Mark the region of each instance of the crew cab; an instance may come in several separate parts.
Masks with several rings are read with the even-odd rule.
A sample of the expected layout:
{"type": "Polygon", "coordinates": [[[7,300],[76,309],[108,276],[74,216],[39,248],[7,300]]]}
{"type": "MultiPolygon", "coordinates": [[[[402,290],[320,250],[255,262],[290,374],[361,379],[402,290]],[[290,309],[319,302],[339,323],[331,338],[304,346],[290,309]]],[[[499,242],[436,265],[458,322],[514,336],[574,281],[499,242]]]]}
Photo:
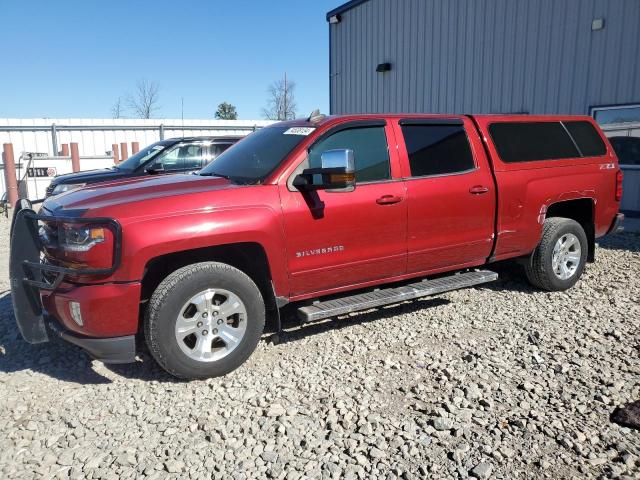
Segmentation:
{"type": "Polygon", "coordinates": [[[620,198],[622,177],[614,151],[592,118],[580,116],[473,115],[393,115],[312,116],[306,119],[278,123],[250,134],[196,174],[127,179],[92,185],[46,199],[38,211],[26,200],[19,200],[12,225],[10,267],[13,304],[17,323],[27,342],[44,342],[55,332],[105,362],[131,362],[136,356],[136,335],[143,336],[152,355],[163,368],[179,378],[201,378],[223,375],[240,366],[254,351],[269,320],[280,330],[280,312],[285,306],[307,322],[493,281],[498,275],[487,268],[493,262],[514,258],[523,264],[527,279],[536,287],[548,291],[565,291],[578,281],[587,262],[595,260],[595,238],[621,230],[620,198]]]}
{"type": "Polygon", "coordinates": [[[163,140],[149,145],[122,162],[107,169],[98,169],[59,175],[54,178],[46,190],[46,196],[55,195],[93,183],[156,174],[192,173],[199,170],[240,139],[239,137],[183,137],[163,140]]]}

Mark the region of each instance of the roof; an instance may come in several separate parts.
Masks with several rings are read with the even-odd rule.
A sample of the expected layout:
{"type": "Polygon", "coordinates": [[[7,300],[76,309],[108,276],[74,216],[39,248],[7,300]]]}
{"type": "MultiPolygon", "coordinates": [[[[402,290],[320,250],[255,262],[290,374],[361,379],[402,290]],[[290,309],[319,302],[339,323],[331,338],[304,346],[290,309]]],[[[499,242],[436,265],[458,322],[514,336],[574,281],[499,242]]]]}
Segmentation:
{"type": "Polygon", "coordinates": [[[326,19],[328,22],[331,17],[345,12],[359,5],[370,0],[351,0],[336,8],[330,11],[326,15],[326,19]]]}
{"type": "Polygon", "coordinates": [[[222,142],[241,139],[244,136],[187,136],[185,137],[172,137],[163,141],[168,143],[172,142],[174,143],[188,141],[214,141],[212,142],[220,141],[222,142]]]}

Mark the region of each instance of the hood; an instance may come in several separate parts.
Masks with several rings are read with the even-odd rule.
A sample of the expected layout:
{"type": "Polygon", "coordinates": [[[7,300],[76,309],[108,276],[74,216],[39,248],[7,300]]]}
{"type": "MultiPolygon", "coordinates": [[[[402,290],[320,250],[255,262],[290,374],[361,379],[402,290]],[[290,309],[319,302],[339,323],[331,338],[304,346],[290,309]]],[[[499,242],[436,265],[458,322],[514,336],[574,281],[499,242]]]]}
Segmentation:
{"type": "Polygon", "coordinates": [[[135,212],[139,213],[160,207],[165,211],[174,210],[178,207],[186,205],[185,196],[195,194],[204,193],[238,187],[237,185],[224,178],[182,174],[175,175],[162,175],[150,177],[138,177],[86,186],[82,188],[51,197],[44,202],[43,208],[54,214],[61,214],[65,211],[72,211],[76,212],[90,210],[91,217],[99,210],[104,214],[111,213],[117,209],[118,216],[132,216],[135,212]],[[141,206],[142,203],[153,205],[156,208],[146,208],[141,206]]]}
{"type": "Polygon", "coordinates": [[[51,183],[55,186],[62,184],[94,183],[123,177],[132,174],[130,172],[114,169],[99,169],[95,170],[91,170],[59,175],[54,178],[51,183]]]}

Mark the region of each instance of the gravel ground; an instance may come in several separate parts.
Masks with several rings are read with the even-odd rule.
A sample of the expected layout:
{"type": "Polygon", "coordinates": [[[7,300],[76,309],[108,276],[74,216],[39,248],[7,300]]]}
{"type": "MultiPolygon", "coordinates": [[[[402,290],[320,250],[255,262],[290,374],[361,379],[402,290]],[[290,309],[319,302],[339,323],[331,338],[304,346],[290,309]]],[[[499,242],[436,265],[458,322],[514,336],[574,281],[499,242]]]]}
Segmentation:
{"type": "Polygon", "coordinates": [[[501,280],[485,287],[456,292],[300,328],[292,323],[278,346],[264,341],[246,365],[225,378],[190,383],[172,380],[145,355],[137,364],[113,367],[90,361],[79,349],[61,342],[32,346],[22,340],[13,319],[7,276],[7,220],[2,219],[0,226],[0,478],[286,478],[580,478],[599,477],[640,478],[640,432],[611,424],[609,416],[615,407],[640,398],[640,236],[625,234],[602,240],[597,252],[597,263],[588,266],[582,281],[570,292],[553,294],[531,291],[514,266],[498,266],[501,280]]]}

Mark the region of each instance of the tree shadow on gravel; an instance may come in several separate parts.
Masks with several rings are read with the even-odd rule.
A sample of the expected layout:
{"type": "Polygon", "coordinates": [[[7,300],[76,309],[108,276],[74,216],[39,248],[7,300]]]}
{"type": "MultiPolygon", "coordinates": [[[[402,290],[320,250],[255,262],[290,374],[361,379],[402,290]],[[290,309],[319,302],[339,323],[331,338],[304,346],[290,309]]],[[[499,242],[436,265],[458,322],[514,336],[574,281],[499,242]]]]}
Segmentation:
{"type": "MultiPolygon", "coordinates": [[[[50,342],[32,345],[23,339],[14,318],[10,292],[0,292],[0,375],[5,374],[30,371],[43,374],[59,380],[89,385],[110,383],[113,381],[93,369],[92,360],[82,349],[59,338],[54,334],[50,334],[50,342]]],[[[124,365],[115,365],[103,364],[106,368],[117,374],[130,379],[153,380],[165,382],[174,382],[179,381],[168,374],[158,366],[148,354],[142,352],[142,361],[124,365]]]]}

